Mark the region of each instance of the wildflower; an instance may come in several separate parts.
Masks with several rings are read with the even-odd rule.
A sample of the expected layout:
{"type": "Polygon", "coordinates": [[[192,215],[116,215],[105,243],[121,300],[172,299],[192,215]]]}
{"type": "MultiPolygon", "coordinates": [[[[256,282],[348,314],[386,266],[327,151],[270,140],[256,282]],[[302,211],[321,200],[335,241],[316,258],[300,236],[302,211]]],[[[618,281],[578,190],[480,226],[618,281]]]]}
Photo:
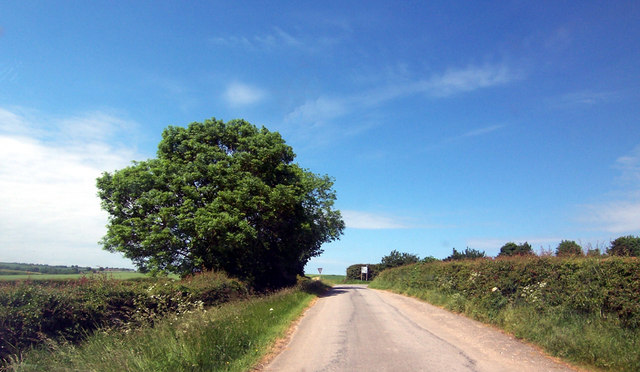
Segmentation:
{"type": "Polygon", "coordinates": [[[269,310],[270,312],[274,310],[275,309],[271,308],[269,310]]]}
{"type": "Polygon", "coordinates": [[[493,287],[492,290],[492,292],[495,292],[499,289],[497,287],[493,287]]]}

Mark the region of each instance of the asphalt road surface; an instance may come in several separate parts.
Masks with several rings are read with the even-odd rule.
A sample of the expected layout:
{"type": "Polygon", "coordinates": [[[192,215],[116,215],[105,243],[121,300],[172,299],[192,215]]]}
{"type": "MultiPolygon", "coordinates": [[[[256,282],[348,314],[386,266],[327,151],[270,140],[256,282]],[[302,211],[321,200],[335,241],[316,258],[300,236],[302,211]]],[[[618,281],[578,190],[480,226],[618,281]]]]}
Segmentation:
{"type": "Polygon", "coordinates": [[[465,371],[570,371],[574,370],[544,355],[536,349],[481,323],[463,317],[408,297],[355,285],[341,285],[334,288],[307,311],[294,332],[289,342],[283,349],[263,370],[283,372],[290,371],[465,371]]]}

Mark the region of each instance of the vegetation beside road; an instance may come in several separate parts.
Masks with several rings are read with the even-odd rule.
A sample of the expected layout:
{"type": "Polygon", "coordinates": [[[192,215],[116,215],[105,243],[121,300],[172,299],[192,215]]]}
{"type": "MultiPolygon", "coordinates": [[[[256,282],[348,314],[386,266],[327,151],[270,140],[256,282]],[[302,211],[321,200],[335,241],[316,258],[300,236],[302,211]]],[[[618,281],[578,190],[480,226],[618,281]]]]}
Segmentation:
{"type": "Polygon", "coordinates": [[[369,284],[371,281],[367,281],[359,280],[349,279],[344,275],[306,275],[310,276],[314,280],[320,280],[326,284],[330,286],[338,285],[343,284],[369,284]]]}
{"type": "Polygon", "coordinates": [[[381,272],[371,284],[371,288],[386,289],[417,297],[448,309],[500,327],[520,338],[536,343],[552,354],[576,363],[606,370],[635,371],[640,370],[640,294],[640,261],[633,258],[566,258],[533,256],[492,260],[488,259],[422,263],[395,268],[381,272]]]}
{"type": "Polygon", "coordinates": [[[0,281],[0,361],[20,354],[31,347],[56,342],[78,343],[91,333],[99,329],[128,329],[144,325],[152,325],[168,313],[179,314],[199,308],[221,304],[235,299],[248,297],[249,291],[244,284],[229,278],[224,273],[206,272],[180,280],[165,278],[148,278],[132,280],[118,280],[106,275],[89,277],[73,280],[0,281]]]}
{"type": "Polygon", "coordinates": [[[327,287],[318,281],[302,280],[296,287],[288,288],[267,296],[254,297],[247,300],[234,302],[211,308],[193,308],[179,316],[172,314],[157,321],[153,327],[146,326],[128,330],[95,333],[79,346],[66,343],[51,343],[49,347],[32,350],[24,358],[15,361],[10,367],[18,371],[62,370],[139,371],[245,371],[250,369],[271,352],[274,342],[283,336],[290,325],[303,311],[315,297],[325,291],[327,287]]]}

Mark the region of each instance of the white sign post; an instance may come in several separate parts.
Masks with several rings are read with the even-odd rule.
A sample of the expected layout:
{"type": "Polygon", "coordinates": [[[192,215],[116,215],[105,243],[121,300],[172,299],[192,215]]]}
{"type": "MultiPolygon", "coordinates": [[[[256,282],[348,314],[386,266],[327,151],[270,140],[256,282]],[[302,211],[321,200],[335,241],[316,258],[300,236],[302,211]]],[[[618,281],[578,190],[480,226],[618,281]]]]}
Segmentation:
{"type": "Polygon", "coordinates": [[[363,273],[365,276],[365,280],[369,281],[368,280],[368,266],[361,266],[361,281],[363,273]]]}

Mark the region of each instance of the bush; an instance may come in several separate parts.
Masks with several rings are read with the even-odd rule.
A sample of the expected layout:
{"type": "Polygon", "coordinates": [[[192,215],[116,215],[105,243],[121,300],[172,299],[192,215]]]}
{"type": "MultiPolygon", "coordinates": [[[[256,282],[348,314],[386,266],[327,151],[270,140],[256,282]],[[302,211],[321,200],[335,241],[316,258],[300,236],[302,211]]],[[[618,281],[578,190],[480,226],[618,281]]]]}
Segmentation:
{"type": "Polygon", "coordinates": [[[440,261],[440,260],[432,256],[426,256],[428,257],[424,257],[421,261],[423,263],[429,263],[436,262],[440,261]]]}
{"type": "Polygon", "coordinates": [[[216,305],[233,299],[247,297],[248,291],[243,284],[220,273],[206,272],[178,281],[165,278],[153,278],[136,281],[117,280],[102,276],[62,281],[12,281],[0,282],[0,361],[11,355],[19,353],[30,346],[44,343],[48,339],[61,340],[74,343],[84,339],[86,335],[99,328],[130,327],[145,323],[151,324],[169,312],[180,313],[198,307],[216,305]]]}
{"type": "Polygon", "coordinates": [[[526,242],[521,244],[516,244],[512,242],[509,242],[502,246],[500,250],[499,257],[512,256],[521,256],[534,255],[531,245],[526,242]]]}
{"type": "Polygon", "coordinates": [[[484,251],[474,250],[476,249],[471,249],[467,247],[464,252],[459,252],[454,247],[451,255],[443,260],[446,261],[457,260],[474,259],[487,257],[484,251]]]}
{"type": "Polygon", "coordinates": [[[456,294],[487,307],[488,310],[496,310],[495,306],[516,305],[530,305],[538,309],[555,309],[569,313],[589,315],[596,317],[617,319],[623,327],[636,329],[640,328],[640,279],[640,261],[635,259],[615,258],[600,259],[588,258],[578,258],[532,257],[530,258],[509,258],[494,260],[454,261],[412,265],[386,270],[376,277],[376,283],[384,283],[385,288],[396,286],[419,291],[432,290],[451,295],[456,294]]]}
{"type": "Polygon", "coordinates": [[[556,256],[562,257],[565,256],[579,256],[583,255],[582,247],[574,241],[562,240],[556,249],[556,256]]]}
{"type": "Polygon", "coordinates": [[[406,265],[416,263],[420,260],[418,256],[414,254],[406,253],[401,253],[396,250],[392,250],[389,255],[382,257],[380,265],[381,268],[384,269],[406,265]]]}
{"type": "MultiPolygon", "coordinates": [[[[361,267],[364,266],[368,266],[368,280],[372,280],[378,275],[381,270],[380,264],[356,264],[348,267],[346,273],[346,280],[361,280],[361,267]]],[[[362,278],[364,278],[363,274],[362,278]]]]}

